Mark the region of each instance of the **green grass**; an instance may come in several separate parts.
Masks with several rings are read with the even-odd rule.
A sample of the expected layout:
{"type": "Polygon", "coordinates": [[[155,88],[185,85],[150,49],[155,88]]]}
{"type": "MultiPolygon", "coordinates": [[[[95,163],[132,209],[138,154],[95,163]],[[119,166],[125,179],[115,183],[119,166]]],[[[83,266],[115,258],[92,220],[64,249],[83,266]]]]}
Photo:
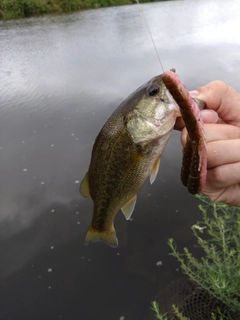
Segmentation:
{"type": "MultiPolygon", "coordinates": [[[[208,291],[210,297],[216,298],[226,306],[229,313],[223,315],[220,310],[214,311],[211,319],[231,319],[231,314],[240,314],[240,222],[240,208],[232,207],[222,203],[215,203],[203,196],[197,196],[203,202],[198,206],[203,215],[201,221],[192,226],[193,233],[197,240],[198,246],[202,248],[204,253],[202,259],[196,259],[189,250],[188,248],[184,248],[184,253],[178,253],[175,241],[169,238],[168,243],[172,251],[171,255],[173,255],[180,263],[182,271],[192,280],[196,282],[199,286],[208,291]]],[[[159,310],[156,302],[153,302],[152,307],[155,311],[156,319],[165,320],[169,320],[166,314],[161,314],[159,310]]],[[[175,319],[184,320],[188,320],[184,315],[179,312],[176,306],[173,306],[175,319]]]]}
{"type": "MultiPolygon", "coordinates": [[[[50,13],[58,13],[69,12],[86,9],[112,6],[132,4],[137,2],[134,0],[0,0],[0,19],[14,19],[32,16],[45,14],[50,13]]],[[[140,2],[153,2],[156,0],[143,0],[140,2]]]]}

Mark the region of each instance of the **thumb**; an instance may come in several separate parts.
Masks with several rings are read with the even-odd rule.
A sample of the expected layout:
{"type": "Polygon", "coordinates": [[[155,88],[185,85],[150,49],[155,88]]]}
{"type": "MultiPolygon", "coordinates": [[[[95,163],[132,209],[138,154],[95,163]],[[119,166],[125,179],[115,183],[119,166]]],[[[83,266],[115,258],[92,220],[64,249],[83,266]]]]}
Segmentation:
{"type": "Polygon", "coordinates": [[[193,92],[191,95],[196,97],[201,100],[205,101],[207,109],[213,109],[223,121],[229,124],[240,126],[240,94],[232,88],[225,83],[221,81],[213,81],[193,92]]]}

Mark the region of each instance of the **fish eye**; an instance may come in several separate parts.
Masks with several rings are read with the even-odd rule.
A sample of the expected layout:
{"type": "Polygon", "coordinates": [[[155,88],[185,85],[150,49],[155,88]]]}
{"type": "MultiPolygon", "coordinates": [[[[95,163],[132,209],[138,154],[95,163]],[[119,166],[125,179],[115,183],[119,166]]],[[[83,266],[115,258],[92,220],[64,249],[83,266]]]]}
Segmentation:
{"type": "Polygon", "coordinates": [[[156,96],[159,92],[160,90],[158,86],[156,85],[151,85],[148,89],[148,95],[154,97],[152,96],[156,96]]]}

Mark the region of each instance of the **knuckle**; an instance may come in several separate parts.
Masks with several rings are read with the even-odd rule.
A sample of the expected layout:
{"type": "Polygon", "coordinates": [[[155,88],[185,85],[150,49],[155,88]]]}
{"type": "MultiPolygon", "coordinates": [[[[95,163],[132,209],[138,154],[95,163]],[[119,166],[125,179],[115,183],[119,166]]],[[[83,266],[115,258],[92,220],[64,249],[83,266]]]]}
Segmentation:
{"type": "Polygon", "coordinates": [[[209,86],[215,91],[216,86],[218,89],[219,90],[227,92],[229,88],[229,86],[224,82],[220,80],[215,80],[211,82],[210,81],[209,86]]]}

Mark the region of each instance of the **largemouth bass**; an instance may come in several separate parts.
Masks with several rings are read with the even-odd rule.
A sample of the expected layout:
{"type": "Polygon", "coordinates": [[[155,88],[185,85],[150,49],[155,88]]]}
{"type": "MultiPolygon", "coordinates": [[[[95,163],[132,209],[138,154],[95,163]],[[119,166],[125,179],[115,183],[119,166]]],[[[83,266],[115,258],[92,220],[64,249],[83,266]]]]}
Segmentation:
{"type": "MultiPolygon", "coordinates": [[[[196,104],[189,95],[186,88],[179,86],[180,79],[174,72],[170,71],[155,77],[132,93],[127,99],[123,101],[106,122],[97,137],[94,144],[89,168],[80,185],[80,192],[84,197],[92,198],[94,205],[92,221],[85,237],[85,244],[91,242],[102,241],[115,248],[118,244],[114,224],[114,219],[120,208],[127,219],[130,219],[136,202],[138,192],[149,176],[152,184],[158,172],[161,156],[169,139],[177,117],[181,116],[180,109],[189,108],[189,114],[185,118],[189,123],[189,128],[196,126],[195,118],[201,116],[194,109],[196,104]],[[186,101],[186,107],[182,102],[186,101]]],[[[198,161],[201,161],[201,153],[199,147],[195,140],[199,140],[200,131],[194,130],[197,134],[193,135],[195,148],[188,150],[188,164],[192,169],[185,174],[189,180],[188,190],[192,193],[197,193],[202,185],[199,176],[204,166],[199,165],[198,161]],[[191,186],[191,178],[195,186],[191,186]],[[193,166],[189,165],[193,159],[193,166]]]]}
{"type": "Polygon", "coordinates": [[[96,139],[93,147],[91,160],[89,168],[80,186],[80,193],[85,197],[92,198],[94,205],[92,222],[87,232],[85,239],[85,244],[97,241],[103,241],[113,247],[117,247],[118,243],[114,226],[114,219],[120,208],[127,219],[130,219],[132,213],[136,202],[138,192],[144,184],[148,176],[152,184],[156,177],[159,168],[160,158],[169,139],[176,119],[180,114],[178,106],[166,88],[162,80],[162,74],[155,77],[132,93],[127,99],[123,101],[106,122],[96,139]]]}

